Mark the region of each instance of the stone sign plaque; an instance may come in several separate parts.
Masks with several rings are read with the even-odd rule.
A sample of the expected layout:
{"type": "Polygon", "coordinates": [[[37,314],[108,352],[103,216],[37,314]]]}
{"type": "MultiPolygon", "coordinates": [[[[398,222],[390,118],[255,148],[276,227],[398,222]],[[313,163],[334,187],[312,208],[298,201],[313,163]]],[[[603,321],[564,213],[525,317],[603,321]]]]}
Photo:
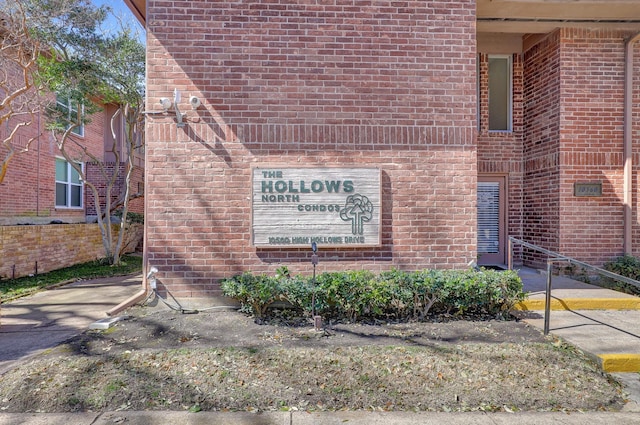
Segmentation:
{"type": "Polygon", "coordinates": [[[596,183],[574,183],[574,196],[579,197],[598,197],[602,196],[602,185],[601,181],[596,183]]]}
{"type": "Polygon", "coordinates": [[[366,246],[379,246],[381,239],[381,172],[379,168],[301,168],[269,167],[253,169],[252,188],[252,232],[253,244],[258,247],[309,247],[313,241],[319,246],[345,247],[366,246]]]}

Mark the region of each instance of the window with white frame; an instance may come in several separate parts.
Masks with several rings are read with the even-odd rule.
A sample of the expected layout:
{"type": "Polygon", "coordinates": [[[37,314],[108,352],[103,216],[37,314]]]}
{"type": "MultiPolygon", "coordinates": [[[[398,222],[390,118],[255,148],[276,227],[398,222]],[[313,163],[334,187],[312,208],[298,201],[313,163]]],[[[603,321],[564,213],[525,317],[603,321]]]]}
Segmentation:
{"type": "Polygon", "coordinates": [[[512,57],[509,55],[488,55],[488,95],[489,117],[489,131],[512,131],[512,57]]]}
{"type": "MultiPolygon", "coordinates": [[[[56,178],[55,201],[56,207],[67,208],[83,208],[83,183],[79,173],[73,168],[72,164],[62,159],[56,158],[56,178]]],[[[78,163],[82,170],[84,164],[78,163]]]]}
{"type": "Polygon", "coordinates": [[[82,137],[84,136],[84,125],[82,122],[82,117],[84,112],[83,107],[78,105],[78,103],[66,98],[60,96],[56,96],[56,101],[60,110],[64,112],[69,123],[80,123],[71,132],[82,137]]]}

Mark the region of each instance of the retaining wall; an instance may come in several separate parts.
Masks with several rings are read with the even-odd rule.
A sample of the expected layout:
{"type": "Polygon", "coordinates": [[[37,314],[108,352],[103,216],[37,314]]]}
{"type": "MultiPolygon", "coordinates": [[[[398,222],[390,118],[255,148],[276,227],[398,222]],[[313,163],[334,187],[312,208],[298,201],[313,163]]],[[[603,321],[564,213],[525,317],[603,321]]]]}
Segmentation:
{"type": "MultiPolygon", "coordinates": [[[[24,226],[0,226],[0,279],[16,278],[38,273],[43,273],[102,258],[105,254],[100,231],[97,223],[87,224],[32,225],[24,226]]],[[[143,229],[143,224],[132,224],[127,236],[125,252],[133,252],[142,239],[143,229]]],[[[117,229],[114,225],[114,237],[117,237],[117,229]]]]}

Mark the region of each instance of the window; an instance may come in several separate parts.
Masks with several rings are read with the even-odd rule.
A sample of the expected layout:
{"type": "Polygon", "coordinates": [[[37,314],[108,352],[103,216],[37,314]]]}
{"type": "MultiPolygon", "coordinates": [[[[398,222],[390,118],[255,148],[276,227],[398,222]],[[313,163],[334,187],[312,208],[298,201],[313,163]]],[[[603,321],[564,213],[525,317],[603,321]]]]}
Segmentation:
{"type": "Polygon", "coordinates": [[[489,55],[488,60],[488,78],[489,127],[489,131],[512,131],[512,60],[511,56],[497,55],[489,55]]]}
{"type": "MultiPolygon", "coordinates": [[[[74,169],[70,163],[62,159],[56,159],[56,180],[55,203],[56,207],[75,208],[83,208],[83,184],[79,173],[74,169]]],[[[82,168],[82,164],[79,163],[80,167],[82,168]]]]}
{"type": "MultiPolygon", "coordinates": [[[[77,123],[79,119],[83,118],[83,108],[84,107],[80,106],[80,116],[78,110],[78,104],[74,102],[69,99],[57,96],[56,101],[60,110],[66,112],[66,118],[69,123],[77,123]]],[[[84,136],[84,124],[80,123],[80,124],[72,130],[72,133],[82,137],[84,136]]]]}

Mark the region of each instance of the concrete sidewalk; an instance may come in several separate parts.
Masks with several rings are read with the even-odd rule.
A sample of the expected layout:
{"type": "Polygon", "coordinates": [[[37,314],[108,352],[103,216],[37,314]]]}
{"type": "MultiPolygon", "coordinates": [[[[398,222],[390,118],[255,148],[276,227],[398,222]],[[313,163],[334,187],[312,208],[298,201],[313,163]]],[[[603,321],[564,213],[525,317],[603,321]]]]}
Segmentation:
{"type": "MultiPolygon", "coordinates": [[[[552,276],[551,309],[549,320],[549,330],[551,334],[562,338],[594,357],[606,372],[640,372],[640,298],[630,295],[590,285],[561,276],[552,276]]],[[[546,274],[529,269],[519,271],[525,291],[529,293],[529,298],[518,307],[525,310],[522,315],[524,320],[540,329],[544,329],[544,311],[546,284],[546,274]]]]}
{"type": "MultiPolygon", "coordinates": [[[[549,334],[559,337],[577,347],[598,362],[603,370],[610,373],[624,385],[632,403],[628,405],[629,409],[639,412],[636,421],[640,422],[640,298],[630,295],[602,288],[560,276],[552,276],[551,305],[549,320],[549,334]]],[[[521,269],[519,274],[523,282],[524,290],[529,293],[528,299],[519,307],[523,309],[521,316],[526,322],[542,330],[544,329],[544,309],[547,275],[531,269],[521,269]]]]}
{"type": "Polygon", "coordinates": [[[81,281],[38,293],[3,304],[0,309],[1,318],[0,329],[0,375],[20,363],[47,349],[51,348],[76,335],[87,330],[91,323],[107,317],[105,312],[141,290],[142,275],[81,281]]]}
{"type": "Polygon", "coordinates": [[[640,418],[639,413],[611,413],[599,412],[577,413],[534,412],[526,413],[485,413],[481,412],[463,413],[447,413],[437,412],[417,413],[395,412],[372,412],[362,411],[307,413],[308,412],[232,413],[204,412],[195,413],[179,412],[127,412],[117,412],[62,414],[0,414],[0,425],[113,425],[117,424],[130,425],[172,425],[176,424],[195,425],[221,424],[248,425],[252,424],[265,425],[439,425],[478,425],[482,424],[493,425],[547,425],[551,424],[576,425],[591,425],[595,423],[623,425],[638,425],[640,418]]]}

